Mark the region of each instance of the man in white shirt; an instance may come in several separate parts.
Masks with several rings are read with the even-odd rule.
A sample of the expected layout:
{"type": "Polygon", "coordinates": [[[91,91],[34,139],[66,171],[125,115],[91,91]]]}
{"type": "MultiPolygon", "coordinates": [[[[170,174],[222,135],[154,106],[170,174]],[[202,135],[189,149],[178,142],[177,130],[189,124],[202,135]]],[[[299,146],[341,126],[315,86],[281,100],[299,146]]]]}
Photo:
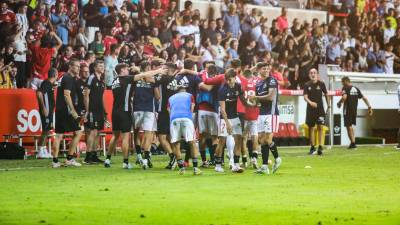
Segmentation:
{"type": "Polygon", "coordinates": [[[215,65],[220,68],[223,69],[224,67],[226,54],[225,49],[221,45],[222,37],[220,33],[217,33],[216,35],[217,43],[214,45],[212,45],[212,49],[213,49],[212,53],[214,57],[215,65]]]}

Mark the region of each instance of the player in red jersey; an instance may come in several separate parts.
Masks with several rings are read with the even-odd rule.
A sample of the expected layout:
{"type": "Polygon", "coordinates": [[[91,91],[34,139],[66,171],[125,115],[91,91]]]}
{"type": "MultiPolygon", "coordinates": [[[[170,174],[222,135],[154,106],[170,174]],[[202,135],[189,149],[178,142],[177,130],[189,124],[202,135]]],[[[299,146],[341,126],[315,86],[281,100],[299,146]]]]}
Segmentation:
{"type": "MultiPolygon", "coordinates": [[[[258,143],[258,123],[259,109],[255,101],[247,100],[248,106],[245,106],[243,130],[243,141],[242,156],[243,166],[247,168],[247,156],[250,152],[254,168],[257,168],[258,143]],[[248,141],[249,137],[251,139],[248,141]]],[[[242,87],[243,89],[245,98],[248,99],[255,96],[256,85],[259,80],[258,76],[253,76],[252,70],[245,70],[242,75],[240,75],[242,87]]]]}

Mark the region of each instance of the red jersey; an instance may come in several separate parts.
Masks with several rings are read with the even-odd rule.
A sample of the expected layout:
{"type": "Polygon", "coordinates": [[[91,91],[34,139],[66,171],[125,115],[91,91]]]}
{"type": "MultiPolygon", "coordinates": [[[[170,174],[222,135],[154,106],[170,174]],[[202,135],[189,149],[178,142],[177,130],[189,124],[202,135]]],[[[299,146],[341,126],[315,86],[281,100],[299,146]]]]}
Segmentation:
{"type": "Polygon", "coordinates": [[[105,50],[104,55],[106,56],[110,54],[110,49],[112,44],[114,44],[118,43],[117,39],[112,36],[107,35],[104,39],[103,42],[105,50]]]}
{"type": "Polygon", "coordinates": [[[56,50],[55,48],[42,48],[38,45],[31,45],[29,47],[32,53],[32,76],[42,80],[44,80],[48,78],[48,72],[50,68],[51,64],[51,59],[54,54],[55,54],[56,50]]]}
{"type": "MultiPolygon", "coordinates": [[[[256,77],[246,78],[240,75],[241,82],[245,97],[246,98],[249,96],[254,96],[255,94],[256,89],[256,85],[259,79],[260,78],[256,77]]],[[[259,108],[256,106],[252,107],[248,106],[243,106],[244,108],[244,119],[250,121],[257,120],[259,115],[259,108]]]]}

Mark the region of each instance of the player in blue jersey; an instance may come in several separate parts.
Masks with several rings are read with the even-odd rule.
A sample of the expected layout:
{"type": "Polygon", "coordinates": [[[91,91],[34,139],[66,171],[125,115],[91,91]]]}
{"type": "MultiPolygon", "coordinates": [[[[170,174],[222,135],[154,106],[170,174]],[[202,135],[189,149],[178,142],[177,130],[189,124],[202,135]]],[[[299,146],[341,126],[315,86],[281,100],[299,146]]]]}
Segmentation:
{"type": "Polygon", "coordinates": [[[185,170],[184,166],[184,162],[182,159],[180,149],[180,141],[182,140],[188,142],[190,146],[192,154],[192,159],[194,171],[194,175],[200,175],[201,171],[198,167],[198,160],[197,162],[198,152],[195,140],[195,130],[193,120],[193,114],[195,103],[193,95],[185,91],[188,87],[187,83],[181,84],[174,80],[172,86],[176,87],[178,92],[169,98],[168,104],[168,108],[170,115],[170,127],[171,141],[178,165],[180,174],[184,174],[185,170]]]}
{"type": "MultiPolygon", "coordinates": [[[[155,97],[157,94],[158,90],[155,84],[150,82],[149,80],[139,80],[135,82],[135,89],[133,105],[134,117],[134,126],[136,141],[136,151],[139,163],[141,164],[143,169],[147,169],[152,167],[150,151],[154,132],[157,131],[156,108],[156,101],[155,97]],[[142,140],[139,135],[140,130],[144,132],[142,140]],[[142,151],[144,154],[144,159],[142,159],[142,151]]],[[[151,70],[151,66],[149,62],[146,61],[141,63],[140,67],[142,72],[147,72],[151,70]]]]}
{"type": "Polygon", "coordinates": [[[270,72],[271,66],[266,63],[262,63],[257,65],[258,70],[260,78],[260,80],[257,84],[256,89],[256,96],[252,97],[260,103],[260,112],[258,122],[259,141],[261,145],[262,161],[262,166],[255,172],[261,174],[269,174],[268,162],[270,150],[276,160],[272,168],[272,172],[275,173],[280,166],[282,161],[279,156],[276,144],[273,141],[273,134],[278,131],[279,123],[278,96],[279,98],[278,89],[278,84],[276,79],[270,76],[270,72]]]}
{"type": "Polygon", "coordinates": [[[225,73],[225,83],[219,88],[218,95],[218,99],[220,107],[220,119],[218,137],[219,135],[219,140],[218,145],[216,151],[216,163],[215,172],[224,172],[222,165],[222,157],[223,149],[225,145],[226,141],[226,137],[229,135],[233,135],[235,141],[234,154],[234,164],[232,168],[232,172],[239,173],[244,171],[240,166],[239,162],[241,153],[242,133],[242,128],[237,109],[237,102],[239,97],[243,104],[247,104],[244,98],[244,94],[240,84],[236,82],[236,72],[232,69],[228,69],[225,73]]]}

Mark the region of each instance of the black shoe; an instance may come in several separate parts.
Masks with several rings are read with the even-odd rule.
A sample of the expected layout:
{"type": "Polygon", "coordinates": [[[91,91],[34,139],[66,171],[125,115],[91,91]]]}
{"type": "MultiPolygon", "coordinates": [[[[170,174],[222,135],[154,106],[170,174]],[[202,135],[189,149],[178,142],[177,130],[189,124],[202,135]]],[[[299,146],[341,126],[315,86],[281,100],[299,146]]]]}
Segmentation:
{"type": "Polygon", "coordinates": [[[357,149],[357,147],[355,143],[351,143],[348,148],[349,150],[353,150],[357,149]]]}
{"type": "Polygon", "coordinates": [[[170,160],[168,164],[165,168],[165,169],[169,169],[169,170],[173,169],[175,162],[176,164],[176,159],[174,155],[171,159],[170,157],[170,160]]]}
{"type": "Polygon", "coordinates": [[[92,158],[91,154],[93,154],[91,152],[87,152],[85,158],[83,162],[85,164],[93,164],[94,162],[93,163],[92,158]]]}
{"type": "Polygon", "coordinates": [[[321,145],[318,147],[317,155],[318,154],[319,155],[323,155],[323,149],[321,145]]]}
{"type": "Polygon", "coordinates": [[[92,157],[91,161],[92,159],[92,162],[97,163],[104,163],[104,161],[98,158],[97,154],[95,153],[93,153],[92,157]]]}
{"type": "Polygon", "coordinates": [[[153,168],[153,165],[150,158],[148,160],[148,166],[149,168],[153,168]]]}
{"type": "Polygon", "coordinates": [[[313,155],[314,154],[316,150],[314,146],[311,146],[309,153],[309,155],[313,155]]]}

